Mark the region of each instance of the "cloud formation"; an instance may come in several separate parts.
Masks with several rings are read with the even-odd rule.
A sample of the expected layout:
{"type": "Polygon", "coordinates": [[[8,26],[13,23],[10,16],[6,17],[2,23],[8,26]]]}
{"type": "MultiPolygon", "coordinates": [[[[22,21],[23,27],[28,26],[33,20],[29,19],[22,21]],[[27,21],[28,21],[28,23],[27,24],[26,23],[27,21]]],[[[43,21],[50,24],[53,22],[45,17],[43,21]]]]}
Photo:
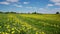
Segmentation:
{"type": "Polygon", "coordinates": [[[56,3],[60,3],[60,0],[49,0],[52,2],[56,3]]]}
{"type": "Polygon", "coordinates": [[[28,8],[34,8],[32,7],[25,7],[28,8]]]}
{"type": "Polygon", "coordinates": [[[60,3],[55,3],[55,5],[60,6],[60,3]]]}
{"type": "Polygon", "coordinates": [[[49,4],[46,6],[55,6],[53,4],[49,4]]]}
{"type": "Polygon", "coordinates": [[[49,9],[47,8],[40,8],[37,10],[41,13],[49,13],[47,14],[51,13],[49,14],[55,14],[58,10],[60,13],[60,8],[49,9]]]}
{"type": "Polygon", "coordinates": [[[15,4],[13,6],[20,8],[22,8],[24,6],[15,4]]]}
{"type": "Polygon", "coordinates": [[[21,5],[17,5],[19,6],[15,6],[21,8],[24,6],[21,5]]]}
{"type": "MultiPolygon", "coordinates": [[[[13,3],[13,4],[14,6],[19,7],[20,7],[21,9],[22,5],[18,5],[19,2],[20,4],[19,0],[5,0],[7,1],[0,2],[0,4],[8,5],[13,3]],[[14,5],[15,4],[16,2],[16,5],[14,5]]],[[[29,2],[23,2],[23,4],[29,4],[29,2]]],[[[30,6],[29,8],[31,8],[30,6]]]]}
{"type": "Polygon", "coordinates": [[[29,4],[29,2],[23,2],[23,4],[29,4]]]}
{"type": "Polygon", "coordinates": [[[7,1],[0,2],[0,4],[4,4],[7,5],[15,2],[19,2],[19,0],[5,0],[7,1]]]}
{"type": "Polygon", "coordinates": [[[4,4],[7,5],[11,3],[7,2],[0,2],[0,4],[4,4]]]}
{"type": "Polygon", "coordinates": [[[18,2],[20,0],[5,0],[8,2],[18,2]]]}
{"type": "Polygon", "coordinates": [[[54,3],[54,5],[60,6],[60,0],[49,0],[54,3]]]}

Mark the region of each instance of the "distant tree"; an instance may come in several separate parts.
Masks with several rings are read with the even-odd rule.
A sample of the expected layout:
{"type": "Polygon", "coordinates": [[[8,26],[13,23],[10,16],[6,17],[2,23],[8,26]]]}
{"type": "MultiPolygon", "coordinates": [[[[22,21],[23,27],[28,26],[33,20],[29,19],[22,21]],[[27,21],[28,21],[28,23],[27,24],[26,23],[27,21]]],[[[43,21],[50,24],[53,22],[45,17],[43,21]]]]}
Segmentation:
{"type": "Polygon", "coordinates": [[[1,10],[0,13],[3,13],[1,10]]]}
{"type": "Polygon", "coordinates": [[[38,14],[35,12],[31,13],[34,14],[38,14]]]}
{"type": "Polygon", "coordinates": [[[12,13],[17,13],[15,12],[9,12],[12,13]]]}
{"type": "Polygon", "coordinates": [[[59,14],[59,12],[56,12],[56,14],[59,14]]]}
{"type": "Polygon", "coordinates": [[[16,14],[16,12],[5,12],[5,14],[10,14],[8,13],[16,14]]]}
{"type": "Polygon", "coordinates": [[[5,14],[8,14],[10,12],[5,12],[5,14]]]}
{"type": "Polygon", "coordinates": [[[33,14],[30,12],[26,13],[29,14],[33,14]]]}

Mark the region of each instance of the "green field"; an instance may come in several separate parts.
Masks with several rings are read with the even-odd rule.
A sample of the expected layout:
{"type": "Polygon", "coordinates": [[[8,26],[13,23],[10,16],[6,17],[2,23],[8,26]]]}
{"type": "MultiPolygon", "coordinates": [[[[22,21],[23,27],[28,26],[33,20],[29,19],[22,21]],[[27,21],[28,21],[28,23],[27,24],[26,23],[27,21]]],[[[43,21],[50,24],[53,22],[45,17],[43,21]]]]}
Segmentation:
{"type": "Polygon", "coordinates": [[[44,14],[40,15],[36,14],[0,14],[0,34],[60,34],[60,15],[58,14],[44,14]]]}

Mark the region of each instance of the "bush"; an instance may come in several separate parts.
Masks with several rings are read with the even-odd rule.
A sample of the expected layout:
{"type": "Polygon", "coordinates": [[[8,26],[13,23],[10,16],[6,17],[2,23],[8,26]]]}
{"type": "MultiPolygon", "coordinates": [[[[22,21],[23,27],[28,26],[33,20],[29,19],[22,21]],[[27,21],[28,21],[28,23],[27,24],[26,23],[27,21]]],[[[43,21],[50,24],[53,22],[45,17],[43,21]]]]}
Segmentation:
{"type": "Polygon", "coordinates": [[[56,14],[59,14],[59,12],[56,12],[56,14]]]}
{"type": "Polygon", "coordinates": [[[31,13],[34,14],[38,14],[35,12],[31,13]]]}

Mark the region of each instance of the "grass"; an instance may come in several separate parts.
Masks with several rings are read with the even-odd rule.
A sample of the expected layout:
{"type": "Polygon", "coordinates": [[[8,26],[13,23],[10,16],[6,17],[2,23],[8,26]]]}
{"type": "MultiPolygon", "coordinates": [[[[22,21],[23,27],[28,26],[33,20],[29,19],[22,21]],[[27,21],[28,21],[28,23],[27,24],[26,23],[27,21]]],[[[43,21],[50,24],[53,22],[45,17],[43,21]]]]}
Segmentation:
{"type": "Polygon", "coordinates": [[[36,14],[0,14],[0,34],[60,34],[60,14],[44,14],[40,15],[36,14]]]}

